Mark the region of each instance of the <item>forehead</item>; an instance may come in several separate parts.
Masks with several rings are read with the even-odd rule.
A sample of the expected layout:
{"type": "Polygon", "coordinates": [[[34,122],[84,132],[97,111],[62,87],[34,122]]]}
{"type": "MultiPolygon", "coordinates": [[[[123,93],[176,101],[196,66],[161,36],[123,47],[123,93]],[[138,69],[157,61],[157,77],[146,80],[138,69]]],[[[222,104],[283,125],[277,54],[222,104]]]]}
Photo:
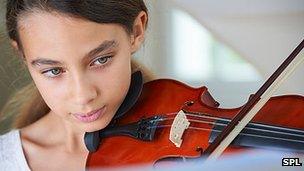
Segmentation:
{"type": "Polygon", "coordinates": [[[72,34],[74,37],[73,33],[77,33],[82,35],[93,36],[103,32],[103,36],[110,35],[114,35],[119,29],[118,25],[112,24],[104,24],[92,22],[81,18],[77,18],[54,12],[50,13],[48,12],[38,11],[36,12],[32,12],[22,16],[18,22],[18,28],[19,32],[22,32],[31,35],[36,35],[43,32],[46,37],[46,33],[53,33],[52,35],[58,35],[54,33],[59,33],[65,34],[59,36],[67,36],[72,34]]]}
{"type": "Polygon", "coordinates": [[[94,46],[98,46],[102,41],[107,40],[119,40],[127,36],[127,34],[124,29],[120,26],[116,24],[101,24],[78,18],[68,16],[56,13],[38,12],[34,12],[28,14],[21,17],[18,23],[18,30],[23,49],[29,53],[33,53],[39,51],[39,53],[52,53],[57,50],[60,52],[71,50],[82,50],[86,51],[90,50],[94,46]]]}

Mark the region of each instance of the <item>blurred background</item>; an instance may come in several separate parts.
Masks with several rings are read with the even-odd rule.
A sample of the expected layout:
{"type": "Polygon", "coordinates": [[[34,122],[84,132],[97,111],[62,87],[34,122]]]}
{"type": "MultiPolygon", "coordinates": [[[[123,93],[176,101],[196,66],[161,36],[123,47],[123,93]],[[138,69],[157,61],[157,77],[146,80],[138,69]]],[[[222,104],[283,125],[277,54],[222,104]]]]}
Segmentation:
{"type": "MultiPolygon", "coordinates": [[[[207,86],[213,97],[220,102],[222,107],[237,107],[243,105],[248,99],[250,94],[253,94],[287,57],[292,51],[304,38],[304,0],[231,0],[227,1],[199,0],[156,0],[152,1],[147,1],[150,11],[150,26],[148,29],[146,43],[142,50],[135,56],[142,61],[148,66],[160,77],[171,78],[177,79],[196,87],[203,86],[207,86]]],[[[304,94],[304,67],[303,63],[286,82],[279,89],[275,95],[290,94],[304,94]]],[[[300,55],[304,57],[304,50],[300,55]]]]}
{"type": "MultiPolygon", "coordinates": [[[[231,0],[227,1],[199,0],[146,0],[147,5],[150,12],[149,24],[145,43],[140,51],[136,53],[134,57],[144,64],[154,72],[158,78],[170,78],[182,81],[194,87],[207,86],[213,97],[220,103],[222,108],[238,107],[244,104],[248,99],[276,69],[291,52],[304,38],[304,0],[231,0]]],[[[0,1],[0,104],[0,110],[9,96],[16,90],[29,82],[30,76],[26,69],[21,66],[21,62],[12,50],[9,45],[5,29],[5,1],[0,1]]],[[[304,95],[304,67],[303,63],[294,73],[277,91],[275,95],[290,94],[304,95]]],[[[304,57],[303,50],[300,55],[304,57]]]]}

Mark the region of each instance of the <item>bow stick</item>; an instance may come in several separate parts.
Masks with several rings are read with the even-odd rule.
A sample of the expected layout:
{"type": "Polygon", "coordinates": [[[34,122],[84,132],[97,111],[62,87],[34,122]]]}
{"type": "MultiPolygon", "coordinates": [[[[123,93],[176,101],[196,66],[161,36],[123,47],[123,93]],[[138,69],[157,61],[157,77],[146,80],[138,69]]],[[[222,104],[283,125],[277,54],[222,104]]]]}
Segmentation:
{"type": "Polygon", "coordinates": [[[296,56],[300,53],[304,46],[304,38],[302,41],[293,51],[288,57],[270,77],[262,86],[249,100],[242,108],[232,120],[225,128],[208,147],[204,152],[202,156],[207,156],[207,160],[213,160],[217,159],[226,148],[242,130],[258,112],[264,105],[268,101],[275,91],[283,82],[296,68],[304,59],[303,56],[296,56]]]}

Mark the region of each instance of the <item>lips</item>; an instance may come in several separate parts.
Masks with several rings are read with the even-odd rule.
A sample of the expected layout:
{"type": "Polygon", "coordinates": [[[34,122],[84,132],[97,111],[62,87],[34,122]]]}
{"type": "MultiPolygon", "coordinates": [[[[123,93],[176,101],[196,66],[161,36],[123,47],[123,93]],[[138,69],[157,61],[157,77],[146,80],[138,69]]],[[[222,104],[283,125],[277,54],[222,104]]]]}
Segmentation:
{"type": "Polygon", "coordinates": [[[86,113],[76,113],[72,115],[78,120],[82,122],[89,123],[87,122],[92,122],[96,120],[102,115],[105,113],[105,108],[106,110],[105,106],[101,108],[90,112],[85,114],[86,113]]]}

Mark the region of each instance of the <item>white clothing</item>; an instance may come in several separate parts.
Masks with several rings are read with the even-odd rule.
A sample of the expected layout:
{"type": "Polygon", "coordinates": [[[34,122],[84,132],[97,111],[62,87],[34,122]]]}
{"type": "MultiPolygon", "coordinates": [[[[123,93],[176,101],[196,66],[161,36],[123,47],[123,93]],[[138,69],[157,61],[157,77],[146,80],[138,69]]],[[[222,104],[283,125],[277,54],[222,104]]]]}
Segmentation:
{"type": "Polygon", "coordinates": [[[21,141],[20,132],[19,130],[11,130],[11,131],[7,133],[0,136],[0,170],[3,171],[30,171],[30,169],[26,160],[26,158],[24,154],[21,141]]]}

